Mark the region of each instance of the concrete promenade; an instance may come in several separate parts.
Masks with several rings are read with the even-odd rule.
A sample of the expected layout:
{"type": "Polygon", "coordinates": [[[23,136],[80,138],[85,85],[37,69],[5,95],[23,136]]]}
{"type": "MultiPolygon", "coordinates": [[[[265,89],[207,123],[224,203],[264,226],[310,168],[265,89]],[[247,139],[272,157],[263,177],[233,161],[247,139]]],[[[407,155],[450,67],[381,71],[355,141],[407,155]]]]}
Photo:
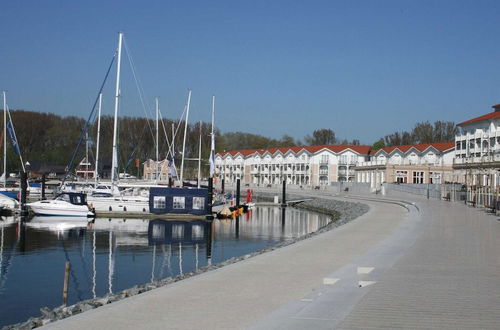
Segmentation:
{"type": "Polygon", "coordinates": [[[498,329],[500,324],[500,222],[496,216],[462,204],[423,199],[417,196],[401,195],[397,198],[414,201],[415,205],[407,209],[396,204],[356,200],[370,205],[370,212],[343,226],[283,248],[111,304],[47,325],[46,329],[303,329],[498,329]]]}

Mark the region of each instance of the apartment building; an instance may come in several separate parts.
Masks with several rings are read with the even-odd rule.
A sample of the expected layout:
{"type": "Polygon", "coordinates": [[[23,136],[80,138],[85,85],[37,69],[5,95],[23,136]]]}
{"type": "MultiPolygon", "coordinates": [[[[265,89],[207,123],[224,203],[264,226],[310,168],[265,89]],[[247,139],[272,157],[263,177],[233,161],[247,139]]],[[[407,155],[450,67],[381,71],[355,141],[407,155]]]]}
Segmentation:
{"type": "Polygon", "coordinates": [[[308,146],[262,149],[238,150],[220,153],[216,155],[215,160],[217,177],[224,178],[226,183],[231,183],[239,179],[244,183],[258,184],[260,185],[279,184],[285,180],[289,184],[308,186],[315,186],[328,185],[333,182],[346,181],[354,181],[356,164],[367,160],[370,147],[356,145],[323,145],[319,146],[308,146]]]}
{"type": "Polygon", "coordinates": [[[356,182],[370,183],[372,187],[376,189],[380,184],[385,182],[392,183],[413,183],[417,184],[428,183],[436,183],[436,184],[456,181],[453,175],[454,142],[447,142],[441,143],[406,145],[388,147],[370,152],[370,160],[365,162],[360,162],[356,164],[356,182]]]}
{"type": "Polygon", "coordinates": [[[500,183],[499,173],[500,175],[500,104],[492,106],[493,112],[462,122],[457,124],[459,131],[455,138],[455,145],[456,155],[453,166],[456,175],[460,177],[461,182],[471,185],[485,186],[489,185],[498,186],[500,183]]]}

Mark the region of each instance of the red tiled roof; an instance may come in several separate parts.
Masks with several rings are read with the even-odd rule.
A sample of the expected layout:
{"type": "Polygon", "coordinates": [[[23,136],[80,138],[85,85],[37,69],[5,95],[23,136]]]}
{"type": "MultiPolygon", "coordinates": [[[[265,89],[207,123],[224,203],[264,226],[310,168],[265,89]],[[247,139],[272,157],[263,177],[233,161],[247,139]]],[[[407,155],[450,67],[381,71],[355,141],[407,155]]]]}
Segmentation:
{"type": "Polygon", "coordinates": [[[234,156],[239,153],[245,157],[255,153],[262,155],[267,152],[274,154],[278,152],[285,154],[290,151],[296,154],[304,150],[310,153],[315,153],[325,149],[329,150],[335,153],[340,153],[349,149],[359,154],[368,155],[370,150],[370,146],[364,145],[321,145],[317,146],[308,146],[286,147],[282,147],[263,149],[257,149],[235,150],[227,152],[218,153],[218,155],[223,156],[230,155],[234,156]]]}
{"type": "Polygon", "coordinates": [[[429,148],[430,147],[434,147],[436,150],[441,151],[445,151],[451,149],[455,147],[455,143],[453,142],[442,142],[440,143],[417,144],[411,145],[404,145],[387,147],[374,151],[373,150],[374,154],[376,154],[381,151],[384,151],[389,154],[395,150],[397,149],[401,151],[402,152],[406,152],[413,148],[417,149],[418,151],[422,152],[429,148]]]}
{"type": "Polygon", "coordinates": [[[500,117],[500,112],[492,112],[485,115],[468,120],[457,124],[457,126],[461,126],[476,122],[482,121],[495,119],[499,119],[500,117]]]}

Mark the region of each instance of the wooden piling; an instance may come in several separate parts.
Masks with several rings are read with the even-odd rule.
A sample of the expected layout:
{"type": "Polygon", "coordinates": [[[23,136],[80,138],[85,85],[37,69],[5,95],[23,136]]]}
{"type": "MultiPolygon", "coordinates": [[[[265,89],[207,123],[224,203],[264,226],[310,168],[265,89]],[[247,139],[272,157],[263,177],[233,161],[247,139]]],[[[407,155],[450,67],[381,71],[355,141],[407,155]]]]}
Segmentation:
{"type": "Polygon", "coordinates": [[[44,200],[46,199],[45,193],[46,187],[46,174],[44,174],[46,173],[42,174],[41,191],[41,199],[44,200]]]}
{"type": "Polygon", "coordinates": [[[208,202],[207,219],[209,220],[213,220],[213,216],[212,212],[213,212],[212,208],[213,200],[213,179],[211,176],[208,180],[208,202]]]}
{"type": "Polygon", "coordinates": [[[28,212],[26,204],[27,194],[27,186],[28,188],[27,181],[27,173],[22,171],[20,179],[22,181],[20,182],[21,188],[21,194],[20,198],[21,206],[21,216],[24,216],[28,215],[28,212]]]}
{"type": "Polygon", "coordinates": [[[286,180],[283,180],[282,185],[282,201],[281,205],[282,207],[286,207],[286,180]]]}
{"type": "Polygon", "coordinates": [[[236,207],[239,207],[240,205],[240,179],[237,179],[236,184],[236,207]]]}
{"type": "Polygon", "coordinates": [[[65,264],[64,284],[63,287],[63,305],[66,305],[67,303],[69,287],[69,282],[70,266],[70,262],[67,261],[65,264]]]}

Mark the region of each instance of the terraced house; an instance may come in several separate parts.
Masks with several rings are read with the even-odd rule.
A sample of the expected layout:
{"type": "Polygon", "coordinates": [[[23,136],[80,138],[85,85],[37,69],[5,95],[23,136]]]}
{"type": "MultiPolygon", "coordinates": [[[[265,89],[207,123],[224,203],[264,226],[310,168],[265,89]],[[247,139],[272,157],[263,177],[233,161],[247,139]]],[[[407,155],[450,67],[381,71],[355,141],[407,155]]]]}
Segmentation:
{"type": "Polygon", "coordinates": [[[322,145],[320,146],[309,146],[243,150],[236,150],[217,154],[215,160],[218,178],[224,178],[226,182],[231,183],[239,179],[244,183],[258,184],[260,185],[279,184],[285,179],[287,184],[316,186],[328,185],[332,182],[347,181],[355,181],[355,164],[368,160],[370,147],[355,145],[322,145]]]}
{"type": "Polygon", "coordinates": [[[443,143],[421,144],[388,147],[378,150],[370,150],[370,146],[332,145],[243,150],[238,150],[216,154],[216,170],[219,178],[224,178],[226,182],[231,183],[239,179],[244,183],[264,185],[273,184],[279,184],[284,180],[289,184],[319,186],[337,182],[356,182],[369,183],[374,187],[384,182],[411,183],[440,183],[456,181],[453,174],[454,142],[443,143]]]}
{"type": "Polygon", "coordinates": [[[447,142],[445,143],[436,143],[394,146],[370,151],[370,161],[356,163],[356,182],[370,183],[374,188],[385,182],[392,183],[411,183],[418,184],[427,183],[436,184],[456,181],[453,175],[454,142],[447,142]]]}

